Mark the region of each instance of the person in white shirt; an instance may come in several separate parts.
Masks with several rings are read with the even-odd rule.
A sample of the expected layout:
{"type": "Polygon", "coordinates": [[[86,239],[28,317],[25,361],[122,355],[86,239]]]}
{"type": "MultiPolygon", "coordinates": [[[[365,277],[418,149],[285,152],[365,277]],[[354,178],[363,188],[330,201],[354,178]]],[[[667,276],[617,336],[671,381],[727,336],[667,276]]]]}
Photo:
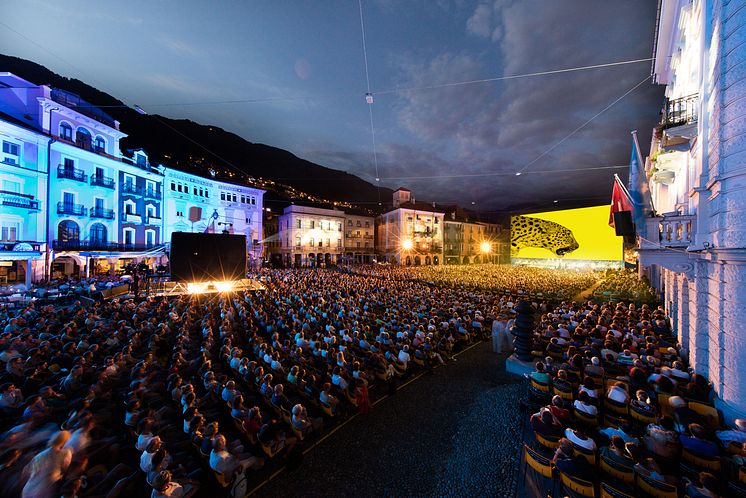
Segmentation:
{"type": "Polygon", "coordinates": [[[263,466],[263,460],[248,454],[234,455],[227,451],[226,446],[226,440],[223,435],[219,435],[214,438],[213,449],[210,454],[209,463],[210,467],[215,471],[222,474],[227,478],[231,478],[234,473],[251,468],[257,469],[263,466]]]}
{"type": "Polygon", "coordinates": [[[155,436],[149,443],[146,448],[146,451],[143,452],[140,458],[140,466],[141,470],[147,474],[152,470],[152,460],[154,455],[160,448],[162,443],[159,437],[155,436]]]}
{"type": "Polygon", "coordinates": [[[581,448],[591,451],[596,451],[596,446],[594,440],[586,436],[582,431],[578,430],[574,430],[568,427],[565,431],[565,437],[571,441],[575,445],[581,448]]]}
{"type": "Polygon", "coordinates": [[[408,345],[404,345],[402,349],[399,353],[398,358],[399,362],[403,364],[404,369],[406,369],[409,361],[410,361],[411,357],[409,353],[409,347],[408,345]]]}
{"type": "Polygon", "coordinates": [[[629,395],[623,383],[618,382],[613,386],[611,387],[607,393],[607,398],[612,401],[616,402],[620,404],[628,404],[629,400],[629,395]]]}

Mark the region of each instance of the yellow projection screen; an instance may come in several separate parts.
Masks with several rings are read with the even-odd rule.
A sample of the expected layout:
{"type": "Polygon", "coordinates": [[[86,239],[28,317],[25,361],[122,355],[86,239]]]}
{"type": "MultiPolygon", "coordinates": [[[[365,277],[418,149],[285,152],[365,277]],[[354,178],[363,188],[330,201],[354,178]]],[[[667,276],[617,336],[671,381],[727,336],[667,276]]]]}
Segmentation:
{"type": "Polygon", "coordinates": [[[532,264],[528,260],[553,260],[566,261],[570,267],[582,262],[607,262],[606,266],[614,267],[623,265],[623,238],[616,236],[613,228],[608,225],[610,209],[608,205],[594,207],[546,212],[516,216],[511,217],[511,258],[514,263],[532,264]]]}

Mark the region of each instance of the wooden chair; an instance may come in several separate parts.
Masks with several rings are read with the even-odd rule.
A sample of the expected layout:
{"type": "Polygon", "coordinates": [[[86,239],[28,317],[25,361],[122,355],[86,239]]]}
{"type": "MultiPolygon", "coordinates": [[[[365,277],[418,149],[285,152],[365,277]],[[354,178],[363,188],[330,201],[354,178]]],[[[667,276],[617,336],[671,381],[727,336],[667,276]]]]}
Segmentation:
{"type": "Polygon", "coordinates": [[[565,490],[569,490],[577,496],[580,496],[590,498],[595,498],[595,488],[592,482],[577,478],[561,472],[559,471],[560,481],[565,490]]]}
{"type": "Polygon", "coordinates": [[[621,481],[628,484],[634,484],[635,478],[634,470],[632,466],[626,466],[609,458],[605,458],[602,454],[600,457],[600,470],[604,473],[621,481]]]}
{"type": "Polygon", "coordinates": [[[692,465],[698,469],[708,470],[709,471],[716,474],[721,471],[721,461],[719,457],[709,458],[696,455],[684,448],[681,455],[682,460],[687,463],[692,465]]]}
{"type": "Polygon", "coordinates": [[[634,498],[636,497],[618,489],[607,483],[602,482],[600,486],[600,498],[634,498]]]}
{"type": "Polygon", "coordinates": [[[678,492],[675,486],[655,480],[636,472],[635,477],[635,481],[636,487],[646,495],[655,498],[678,498],[678,492]]]}
{"type": "Polygon", "coordinates": [[[548,449],[555,449],[559,447],[560,443],[559,444],[560,438],[558,437],[553,437],[543,436],[538,433],[535,433],[536,441],[542,446],[548,449]]]}

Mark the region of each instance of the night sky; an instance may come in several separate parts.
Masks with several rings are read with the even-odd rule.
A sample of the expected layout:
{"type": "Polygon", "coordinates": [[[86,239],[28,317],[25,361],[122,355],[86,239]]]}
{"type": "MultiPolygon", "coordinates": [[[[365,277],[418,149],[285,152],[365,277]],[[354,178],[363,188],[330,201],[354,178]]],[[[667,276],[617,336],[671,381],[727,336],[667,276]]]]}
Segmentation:
{"type": "MultiPolygon", "coordinates": [[[[651,62],[528,78],[426,89],[421,87],[652,57],[656,0],[501,0],[490,2],[431,0],[363,0],[363,6],[374,123],[381,186],[408,186],[418,199],[460,203],[484,212],[517,208],[527,210],[608,203],[614,172],[626,179],[626,168],[556,172],[628,164],[631,147],[630,130],[639,129],[643,154],[648,154],[650,135],[663,101],[663,89],[649,80],[567,140],[570,133],[650,75],[651,62]]],[[[78,78],[130,104],[139,104],[148,112],[220,126],[251,141],[282,147],[316,163],[350,172],[374,183],[375,176],[358,1],[220,1],[194,0],[102,1],[4,0],[0,31],[2,52],[35,61],[64,76],[78,78]],[[228,100],[260,100],[252,103],[215,103],[228,100]]]]}

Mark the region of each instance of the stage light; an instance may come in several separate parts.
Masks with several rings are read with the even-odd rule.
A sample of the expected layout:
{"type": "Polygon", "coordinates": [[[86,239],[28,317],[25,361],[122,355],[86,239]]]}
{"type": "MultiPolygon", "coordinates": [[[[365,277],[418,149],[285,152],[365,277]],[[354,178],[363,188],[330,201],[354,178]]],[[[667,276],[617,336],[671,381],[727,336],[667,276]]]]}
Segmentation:
{"type": "Polygon", "coordinates": [[[480,249],[482,253],[487,254],[491,252],[491,245],[489,242],[485,241],[480,244],[480,249]]]}
{"type": "Polygon", "coordinates": [[[187,284],[187,290],[189,294],[199,294],[203,292],[207,289],[207,283],[201,282],[193,282],[187,284]]]}
{"type": "Polygon", "coordinates": [[[215,287],[217,291],[223,293],[232,291],[234,287],[234,283],[231,281],[223,281],[221,282],[215,282],[215,287]]]}
{"type": "Polygon", "coordinates": [[[516,171],[515,176],[521,176],[522,173],[521,172],[517,172],[516,171]]]}
{"type": "Polygon", "coordinates": [[[402,247],[403,249],[408,251],[412,249],[413,247],[413,243],[411,240],[407,239],[402,242],[402,247]]]}

